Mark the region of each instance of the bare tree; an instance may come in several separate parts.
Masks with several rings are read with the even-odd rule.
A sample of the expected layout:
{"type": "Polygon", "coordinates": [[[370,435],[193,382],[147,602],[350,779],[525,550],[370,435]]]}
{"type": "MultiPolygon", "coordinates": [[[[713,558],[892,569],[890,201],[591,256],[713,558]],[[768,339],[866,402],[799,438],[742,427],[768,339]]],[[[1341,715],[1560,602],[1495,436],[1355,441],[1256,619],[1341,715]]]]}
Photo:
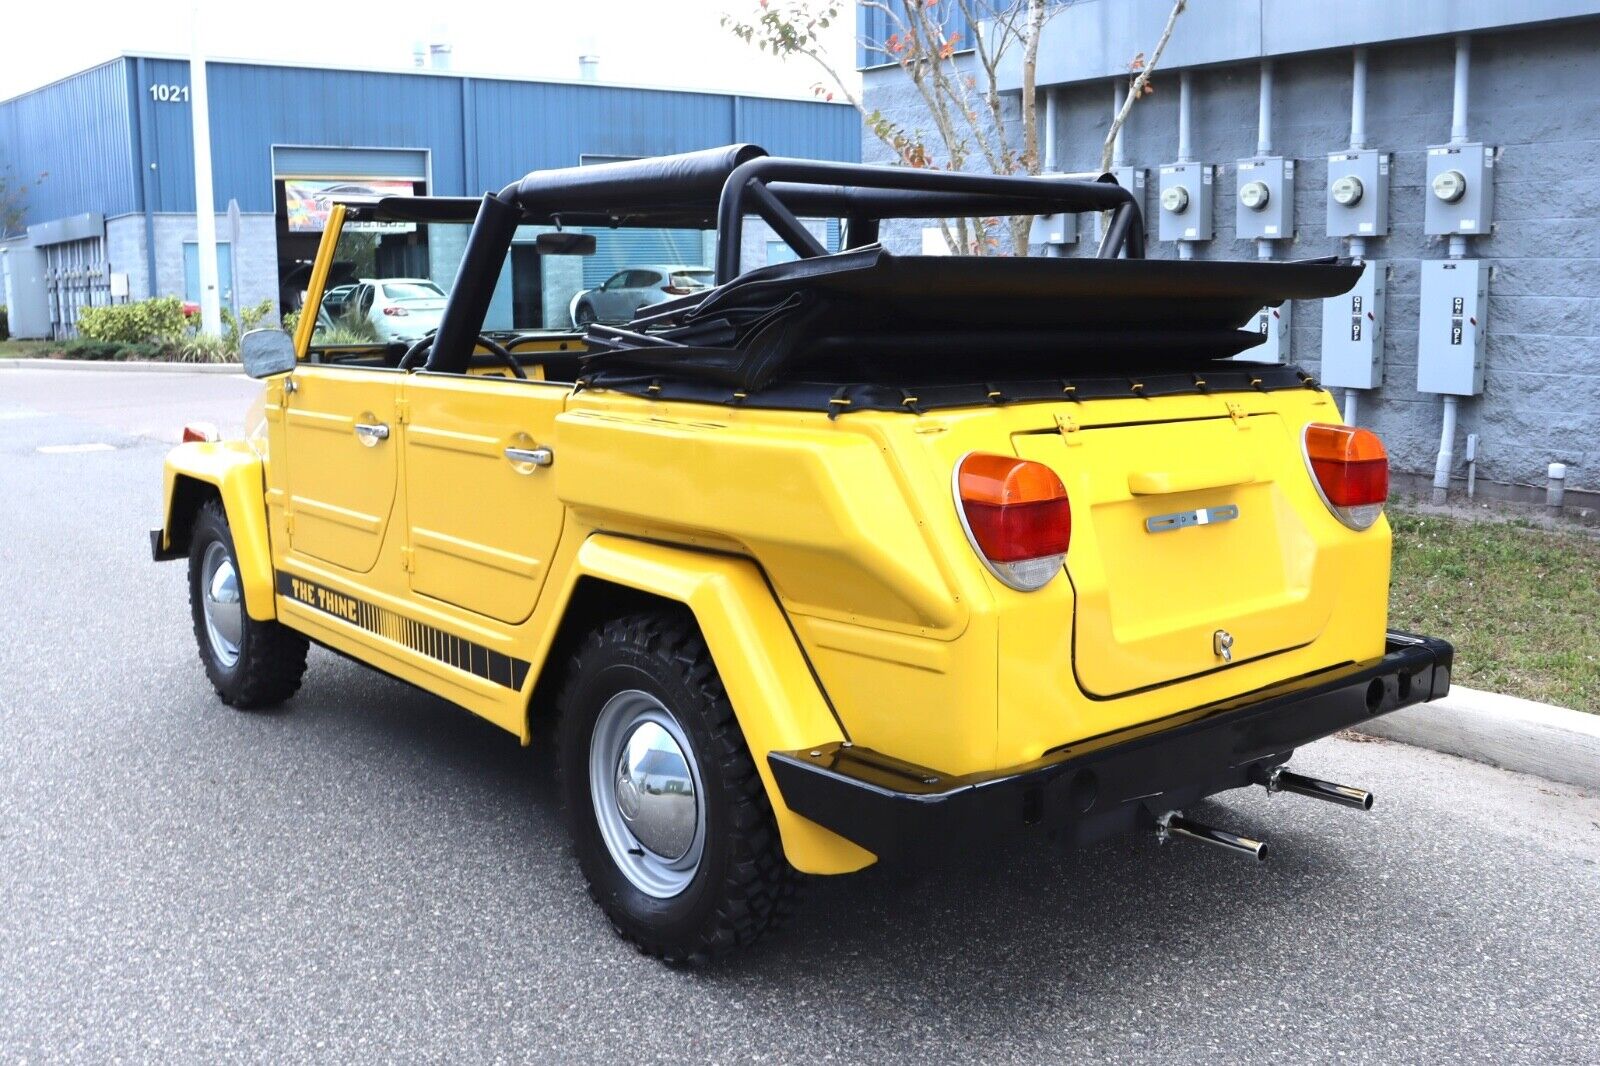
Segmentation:
{"type": "MultiPolygon", "coordinates": [[[[842,75],[841,59],[827,54],[819,35],[848,11],[839,0],[760,0],[749,21],[725,15],[722,23],[740,38],[783,60],[798,56],[816,65],[825,77],[812,88],[817,96],[830,100],[841,97],[858,110],[868,131],[892,152],[899,165],[959,170],[980,166],[995,174],[1038,175],[1042,169],[1036,77],[1040,40],[1048,20],[1067,5],[1059,0],[857,0],[860,8],[881,13],[890,30],[885,38],[858,41],[867,55],[898,65],[913,86],[932,133],[886,116],[880,108],[869,109],[842,75]],[[1001,90],[1002,75],[1014,55],[1020,70],[1020,94],[1012,98],[1001,90]],[[971,28],[967,41],[957,24],[971,28]]],[[[942,220],[941,227],[953,253],[985,254],[1005,248],[1014,254],[1027,254],[1030,217],[942,220]]],[[[1149,80],[1188,0],[1175,0],[1163,33],[1148,62],[1141,52],[1130,65],[1129,91],[1108,132],[1101,167],[1108,168],[1115,139],[1135,101],[1153,90],[1149,80]]]]}
{"type": "Polygon", "coordinates": [[[0,175],[0,240],[12,236],[14,232],[21,232],[26,219],[28,190],[32,187],[41,184],[48,174],[41,172],[32,183],[17,181],[9,165],[0,175]]]}

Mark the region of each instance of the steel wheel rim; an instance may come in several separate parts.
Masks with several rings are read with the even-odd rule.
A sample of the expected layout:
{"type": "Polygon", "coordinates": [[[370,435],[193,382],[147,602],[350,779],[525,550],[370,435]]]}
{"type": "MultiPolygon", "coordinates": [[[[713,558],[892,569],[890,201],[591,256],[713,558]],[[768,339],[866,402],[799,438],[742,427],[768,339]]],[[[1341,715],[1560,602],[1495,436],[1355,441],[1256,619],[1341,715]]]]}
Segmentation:
{"type": "Polygon", "coordinates": [[[612,696],[601,709],[592,734],[589,757],[589,785],[597,826],[613,863],[634,887],[653,898],[666,899],[683,893],[698,871],[707,832],[702,777],[685,732],[663,703],[650,694],[631,689],[612,696]],[[668,779],[688,792],[659,786],[668,779]],[[665,815],[670,825],[647,817],[665,815]]]}
{"type": "Polygon", "coordinates": [[[225,668],[232,668],[239,660],[243,626],[242,600],[236,568],[225,546],[218,540],[208,546],[202,561],[201,576],[201,597],[207,638],[214,657],[225,668]]]}

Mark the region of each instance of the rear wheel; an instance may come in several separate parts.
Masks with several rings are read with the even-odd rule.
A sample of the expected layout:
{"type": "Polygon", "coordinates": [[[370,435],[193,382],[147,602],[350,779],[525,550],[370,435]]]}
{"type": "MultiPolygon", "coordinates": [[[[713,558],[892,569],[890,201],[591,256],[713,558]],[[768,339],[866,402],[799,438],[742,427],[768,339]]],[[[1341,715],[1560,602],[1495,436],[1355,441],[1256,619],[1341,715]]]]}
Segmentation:
{"type": "Polygon", "coordinates": [[[770,805],[705,644],[687,612],[663,610],[611,621],[590,635],[572,661],[560,705],[559,755],[565,799],[577,857],[592,894],[619,933],[645,952],[671,962],[701,962],[756,940],[785,913],[799,878],[784,857],[770,805]]]}
{"type": "Polygon", "coordinates": [[[236,552],[223,507],[214,499],[200,506],[191,529],[189,576],[192,617],[200,658],[215,690],[224,703],[242,709],[271,707],[289,698],[298,689],[306,667],[307,638],[274,621],[255,621],[245,610],[236,552]]]}

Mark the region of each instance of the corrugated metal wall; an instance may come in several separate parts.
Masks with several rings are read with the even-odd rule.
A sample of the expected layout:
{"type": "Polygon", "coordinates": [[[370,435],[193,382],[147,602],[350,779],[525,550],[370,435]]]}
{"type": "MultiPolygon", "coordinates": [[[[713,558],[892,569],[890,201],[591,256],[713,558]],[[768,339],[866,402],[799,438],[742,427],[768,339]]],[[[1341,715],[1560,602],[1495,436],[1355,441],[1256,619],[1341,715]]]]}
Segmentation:
{"type": "Polygon", "coordinates": [[[88,212],[111,215],[139,210],[138,195],[134,178],[133,127],[130,118],[130,87],[124,59],[117,59],[0,104],[0,171],[6,171],[6,179],[30,186],[27,194],[28,222],[35,223],[88,212]],[[37,185],[33,184],[42,172],[46,175],[37,185]]]}
{"type": "MultiPolygon", "coordinates": [[[[220,211],[232,197],[246,213],[273,211],[272,150],[273,145],[406,148],[430,151],[433,193],[472,194],[501,186],[532,169],[577,165],[583,155],[639,156],[685,151],[740,141],[755,142],[778,154],[853,161],[859,158],[859,119],[849,107],[819,103],[586,84],[523,82],[435,74],[346,71],[214,62],[209,67],[215,198],[220,211]]],[[[0,166],[10,165],[19,177],[46,170],[51,175],[30,195],[30,223],[81,213],[189,212],[194,206],[187,61],[138,56],[114,61],[0,104],[0,166]]]]}

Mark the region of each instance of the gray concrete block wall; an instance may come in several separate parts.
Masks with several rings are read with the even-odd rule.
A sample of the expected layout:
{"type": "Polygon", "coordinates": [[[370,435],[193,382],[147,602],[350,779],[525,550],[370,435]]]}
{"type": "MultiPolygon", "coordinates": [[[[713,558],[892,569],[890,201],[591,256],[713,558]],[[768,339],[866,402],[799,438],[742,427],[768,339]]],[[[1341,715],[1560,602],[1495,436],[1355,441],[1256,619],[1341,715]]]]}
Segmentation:
{"type": "MultiPolygon", "coordinates": [[[[1484,34],[1474,38],[1468,135],[1498,148],[1494,226],[1489,236],[1471,239],[1468,255],[1492,262],[1487,339],[1487,381],[1483,397],[1463,400],[1453,475],[1464,479],[1464,435],[1478,433],[1478,478],[1508,485],[1543,486],[1549,461],[1569,463],[1568,488],[1600,491],[1600,136],[1600,21],[1484,34]]],[[[1423,235],[1426,148],[1450,139],[1453,42],[1443,39],[1370,49],[1366,142],[1392,153],[1389,238],[1368,241],[1368,257],[1392,264],[1386,312],[1385,387],[1362,396],[1359,421],[1383,435],[1397,470],[1431,476],[1438,447],[1441,407],[1439,397],[1415,392],[1420,260],[1447,258],[1447,239],[1423,235]]],[[[1280,259],[1343,253],[1343,242],[1325,235],[1326,155],[1348,146],[1351,55],[1345,50],[1278,60],[1273,152],[1296,160],[1296,239],[1277,243],[1280,259]]],[[[1256,154],[1258,69],[1254,61],[1194,71],[1193,138],[1195,159],[1218,165],[1213,241],[1195,246],[1197,259],[1252,258],[1254,243],[1235,239],[1236,160],[1256,154]]],[[[1153,234],[1157,167],[1176,158],[1178,73],[1157,72],[1155,93],[1137,103],[1123,139],[1128,163],[1150,170],[1145,210],[1153,234]]],[[[1096,167],[1111,107],[1111,85],[1103,81],[1059,89],[1057,160],[1064,171],[1096,167]]],[[[866,74],[868,104],[913,125],[920,108],[895,70],[866,74]]],[[[1309,301],[1295,306],[1291,359],[1311,372],[1320,370],[1321,304],[1309,301]]],[[[885,241],[901,252],[920,248],[920,223],[884,226],[885,241]]],[[[887,163],[887,152],[864,132],[863,159],[887,163]]],[[[1175,246],[1152,242],[1150,255],[1174,258],[1175,246]]],[[[1092,255],[1092,240],[1084,239],[1071,254],[1092,255]]]]}
{"type": "Polygon", "coordinates": [[[129,279],[129,300],[141,300],[149,297],[148,262],[145,253],[145,223],[142,215],[124,215],[105,220],[108,267],[114,272],[127,274],[129,279]]]}
{"type": "MultiPolygon", "coordinates": [[[[268,214],[243,214],[240,219],[238,246],[234,250],[234,279],[237,306],[245,309],[266,299],[272,302],[272,312],[263,324],[277,323],[278,289],[276,227],[275,216],[268,214]]],[[[156,284],[152,295],[184,297],[185,292],[183,244],[196,240],[196,220],[193,214],[157,214],[153,216],[156,269],[156,284]]],[[[216,221],[218,242],[230,240],[231,228],[226,214],[219,214],[216,221]]]]}

